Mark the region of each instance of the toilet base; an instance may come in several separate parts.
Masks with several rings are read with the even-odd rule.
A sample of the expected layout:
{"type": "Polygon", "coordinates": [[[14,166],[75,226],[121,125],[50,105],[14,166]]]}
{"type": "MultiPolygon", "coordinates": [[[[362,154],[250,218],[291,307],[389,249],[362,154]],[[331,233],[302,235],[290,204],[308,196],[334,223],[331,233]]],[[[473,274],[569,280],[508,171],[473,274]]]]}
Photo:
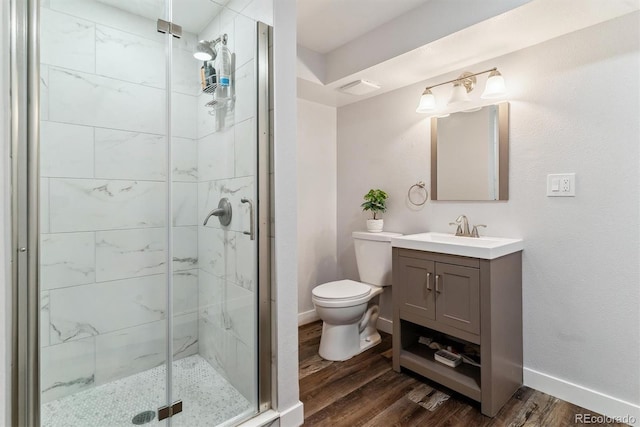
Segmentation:
{"type": "Polygon", "coordinates": [[[369,325],[363,332],[359,333],[358,323],[350,325],[331,325],[324,321],[319,350],[319,354],[324,360],[339,361],[345,361],[375,346],[381,342],[381,337],[374,325],[369,325]]]}
{"type": "Polygon", "coordinates": [[[361,337],[360,342],[360,351],[358,354],[367,350],[375,346],[381,342],[381,338],[380,334],[376,331],[375,333],[367,337],[361,337]]]}

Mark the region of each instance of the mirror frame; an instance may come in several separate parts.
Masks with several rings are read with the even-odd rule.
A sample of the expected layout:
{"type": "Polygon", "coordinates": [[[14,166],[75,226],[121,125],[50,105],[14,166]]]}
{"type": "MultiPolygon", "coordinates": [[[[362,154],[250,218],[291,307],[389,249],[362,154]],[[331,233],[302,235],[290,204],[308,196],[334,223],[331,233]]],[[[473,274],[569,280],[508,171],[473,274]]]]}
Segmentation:
{"type": "MultiPolygon", "coordinates": [[[[509,102],[503,102],[502,103],[486,105],[484,107],[495,105],[498,110],[498,161],[499,173],[498,198],[494,200],[440,200],[443,201],[471,201],[478,202],[508,200],[509,192],[509,184],[508,180],[509,176],[509,102]]],[[[437,174],[437,117],[431,117],[431,199],[435,201],[439,200],[437,196],[437,174]]]]}

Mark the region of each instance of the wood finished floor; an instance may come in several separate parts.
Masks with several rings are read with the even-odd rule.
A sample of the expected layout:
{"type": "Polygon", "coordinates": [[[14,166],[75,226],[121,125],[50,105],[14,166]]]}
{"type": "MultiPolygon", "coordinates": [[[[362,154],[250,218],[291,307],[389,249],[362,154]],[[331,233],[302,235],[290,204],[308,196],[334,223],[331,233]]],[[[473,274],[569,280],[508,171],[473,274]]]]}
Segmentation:
{"type": "MultiPolygon", "coordinates": [[[[391,336],[382,332],[381,344],[345,362],[334,362],[323,360],[318,354],[322,325],[320,321],[299,327],[299,351],[300,397],[304,404],[305,426],[351,427],[355,426],[380,427],[400,426],[404,427],[417,426],[477,427],[484,426],[542,426],[547,427],[584,425],[574,422],[576,414],[597,414],[527,387],[522,387],[493,419],[480,414],[479,404],[446,388],[407,371],[398,374],[392,369],[391,336]]],[[[603,426],[623,426],[626,424],[589,424],[603,426]]]]}

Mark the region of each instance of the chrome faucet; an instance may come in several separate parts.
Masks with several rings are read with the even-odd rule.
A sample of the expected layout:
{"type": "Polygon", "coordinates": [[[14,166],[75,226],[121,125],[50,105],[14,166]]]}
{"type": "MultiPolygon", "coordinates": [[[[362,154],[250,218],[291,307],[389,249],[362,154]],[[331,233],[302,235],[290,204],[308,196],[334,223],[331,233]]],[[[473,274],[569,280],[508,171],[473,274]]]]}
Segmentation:
{"type": "Polygon", "coordinates": [[[478,227],[488,227],[483,224],[479,224],[474,226],[471,232],[469,228],[468,218],[464,215],[460,215],[454,222],[449,223],[449,225],[457,225],[457,228],[455,234],[457,236],[470,237],[479,238],[478,227]]]}
{"type": "Polygon", "coordinates": [[[453,222],[449,223],[449,225],[457,225],[457,227],[455,235],[457,236],[472,237],[472,235],[469,229],[469,226],[468,219],[465,215],[461,215],[453,222]]]}

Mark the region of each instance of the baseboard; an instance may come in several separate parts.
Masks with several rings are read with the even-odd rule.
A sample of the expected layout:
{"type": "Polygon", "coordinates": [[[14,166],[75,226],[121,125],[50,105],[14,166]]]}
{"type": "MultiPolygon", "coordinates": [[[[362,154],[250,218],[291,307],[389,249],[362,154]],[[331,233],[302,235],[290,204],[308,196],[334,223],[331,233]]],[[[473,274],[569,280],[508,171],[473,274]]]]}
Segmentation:
{"type": "Polygon", "coordinates": [[[393,324],[392,320],[387,319],[380,317],[379,317],[377,321],[377,322],[376,326],[379,331],[382,331],[389,334],[392,334],[393,328],[393,324]]]}
{"type": "MultiPolygon", "coordinates": [[[[529,387],[554,396],[571,403],[633,426],[640,426],[640,405],[633,404],[599,392],[525,367],[523,371],[524,384],[529,387]]],[[[582,424],[582,422],[575,422],[575,420],[570,420],[569,424],[582,424]]],[[[603,421],[607,423],[612,421],[603,421]]]]}
{"type": "Polygon", "coordinates": [[[280,412],[280,427],[296,427],[301,426],[304,422],[304,411],[302,402],[298,401],[295,405],[290,408],[280,412]]]}
{"type": "Polygon", "coordinates": [[[304,312],[298,314],[298,326],[301,326],[306,324],[311,323],[320,319],[318,315],[317,314],[315,309],[313,309],[308,311],[304,312]]]}

